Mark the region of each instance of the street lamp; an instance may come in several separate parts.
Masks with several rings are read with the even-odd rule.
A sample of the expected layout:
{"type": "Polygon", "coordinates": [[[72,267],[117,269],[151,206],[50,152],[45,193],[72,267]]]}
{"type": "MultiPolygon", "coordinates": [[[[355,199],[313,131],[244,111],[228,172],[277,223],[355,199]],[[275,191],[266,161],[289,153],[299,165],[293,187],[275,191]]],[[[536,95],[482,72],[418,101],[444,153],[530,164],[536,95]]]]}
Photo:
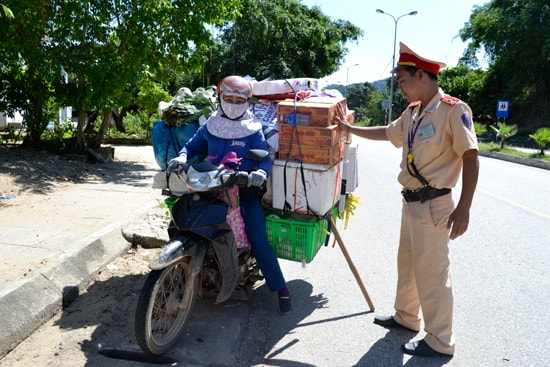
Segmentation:
{"type": "Polygon", "coordinates": [[[408,13],[401,15],[397,19],[392,15],[380,9],[376,9],[376,13],[385,14],[391,17],[394,21],[395,26],[394,29],[394,37],[393,50],[392,65],[390,91],[390,100],[388,118],[388,123],[390,123],[392,118],[393,95],[394,85],[394,74],[393,70],[395,67],[395,54],[396,44],[397,24],[400,19],[405,16],[410,15],[415,15],[419,12],[415,11],[412,11],[408,13]]]}
{"type": "Polygon", "coordinates": [[[347,99],[348,89],[347,91],[348,85],[348,81],[349,69],[355,66],[359,66],[359,64],[353,64],[355,65],[345,66],[344,64],[344,66],[346,69],[346,79],[345,92],[345,96],[347,99]]]}

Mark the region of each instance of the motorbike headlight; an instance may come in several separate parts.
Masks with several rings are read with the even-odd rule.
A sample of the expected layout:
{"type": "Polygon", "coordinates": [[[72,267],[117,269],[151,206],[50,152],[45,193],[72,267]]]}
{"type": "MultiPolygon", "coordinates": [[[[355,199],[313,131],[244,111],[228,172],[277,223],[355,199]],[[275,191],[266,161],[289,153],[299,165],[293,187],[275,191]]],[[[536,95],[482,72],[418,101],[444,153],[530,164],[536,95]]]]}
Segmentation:
{"type": "Polygon", "coordinates": [[[196,170],[191,166],[188,170],[185,175],[185,181],[189,188],[194,191],[206,191],[211,190],[215,188],[221,187],[222,184],[220,178],[224,170],[217,169],[212,171],[200,172],[196,170]]]}

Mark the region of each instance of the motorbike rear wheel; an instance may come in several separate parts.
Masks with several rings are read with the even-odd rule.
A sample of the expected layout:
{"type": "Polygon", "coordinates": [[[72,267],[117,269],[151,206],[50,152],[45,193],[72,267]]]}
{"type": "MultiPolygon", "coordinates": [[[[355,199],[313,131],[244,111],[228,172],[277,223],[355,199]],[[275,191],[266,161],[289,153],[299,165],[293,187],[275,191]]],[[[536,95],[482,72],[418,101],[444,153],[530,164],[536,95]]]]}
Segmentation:
{"type": "Polygon", "coordinates": [[[188,321],[195,302],[199,285],[197,275],[193,280],[192,273],[192,257],[184,257],[179,261],[161,270],[152,271],[147,277],[138,301],[135,319],[135,332],[137,341],[142,350],[149,355],[161,355],[165,353],[175,345],[182,334],[188,321]]]}

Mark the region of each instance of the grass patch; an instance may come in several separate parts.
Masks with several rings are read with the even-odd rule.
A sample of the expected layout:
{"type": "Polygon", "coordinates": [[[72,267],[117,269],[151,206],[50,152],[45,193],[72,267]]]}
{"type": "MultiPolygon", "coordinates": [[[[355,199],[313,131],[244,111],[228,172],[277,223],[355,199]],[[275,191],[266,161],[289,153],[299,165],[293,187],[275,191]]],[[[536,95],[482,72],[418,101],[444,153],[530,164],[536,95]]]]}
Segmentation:
{"type": "Polygon", "coordinates": [[[480,150],[482,150],[502,153],[520,157],[550,161],[550,155],[541,155],[540,152],[534,153],[525,152],[514,148],[506,146],[501,149],[499,144],[493,142],[487,143],[479,142],[478,145],[480,150]]]}

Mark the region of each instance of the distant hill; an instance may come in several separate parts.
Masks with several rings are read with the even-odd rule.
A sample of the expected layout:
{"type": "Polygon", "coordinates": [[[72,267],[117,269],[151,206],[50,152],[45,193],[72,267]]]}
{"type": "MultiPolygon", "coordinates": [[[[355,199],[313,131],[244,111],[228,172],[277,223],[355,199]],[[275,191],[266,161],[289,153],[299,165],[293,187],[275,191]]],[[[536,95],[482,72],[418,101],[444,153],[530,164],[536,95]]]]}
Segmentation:
{"type": "Polygon", "coordinates": [[[386,89],[387,85],[388,84],[386,79],[382,80],[379,80],[372,83],[377,90],[381,92],[382,92],[386,89]]]}
{"type": "MultiPolygon", "coordinates": [[[[370,83],[374,85],[375,89],[381,92],[383,92],[387,87],[388,81],[385,79],[381,80],[380,80],[370,83]]],[[[331,85],[327,85],[326,89],[335,89],[340,90],[343,94],[345,90],[345,86],[340,84],[329,84],[331,85]]],[[[359,83],[355,83],[353,84],[357,84],[359,83]]]]}

